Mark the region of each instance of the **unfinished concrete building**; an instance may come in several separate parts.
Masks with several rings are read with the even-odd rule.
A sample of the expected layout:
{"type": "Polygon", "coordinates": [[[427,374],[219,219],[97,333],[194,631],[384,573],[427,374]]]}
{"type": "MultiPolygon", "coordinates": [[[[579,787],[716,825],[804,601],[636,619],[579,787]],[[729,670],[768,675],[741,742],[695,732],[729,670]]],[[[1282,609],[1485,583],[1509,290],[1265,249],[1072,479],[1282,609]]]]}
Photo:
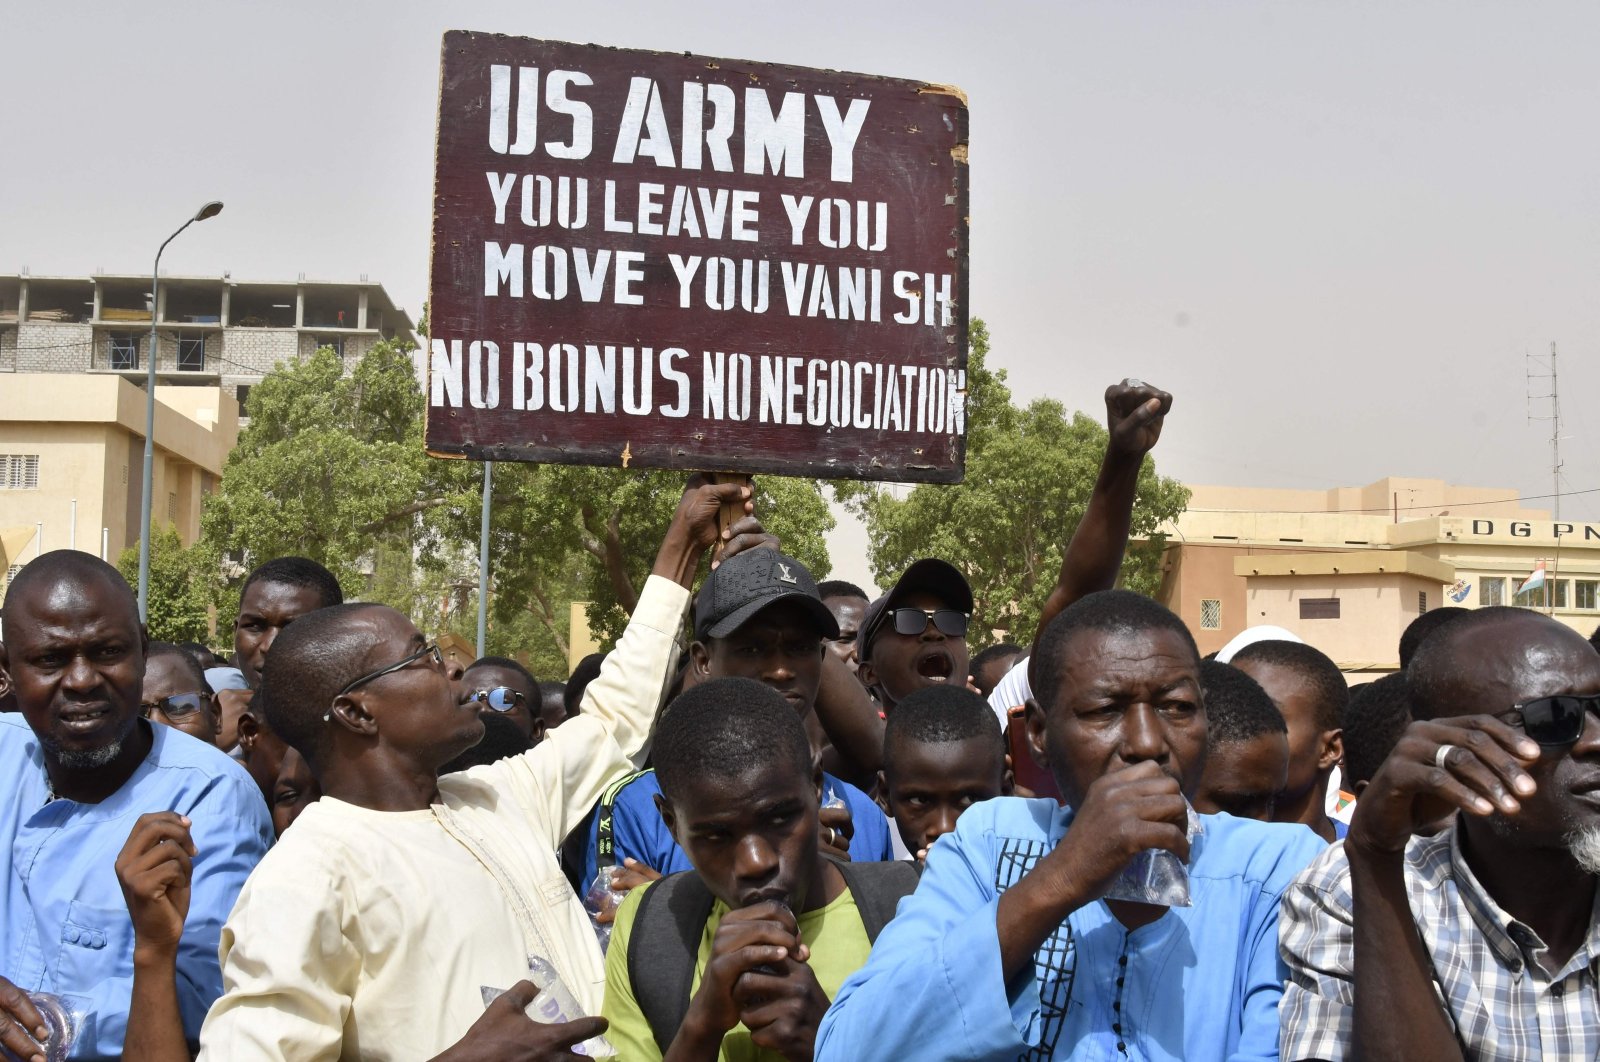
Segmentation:
{"type": "Polygon", "coordinates": [[[84,277],[32,276],[26,272],[0,276],[0,372],[117,373],[142,386],[147,370],[152,310],[157,334],[156,367],[159,384],[220,387],[236,397],[247,418],[249,389],[276,365],[307,356],[320,347],[332,347],[351,366],[380,339],[416,341],[412,320],[394,304],[382,286],[363,277],[353,284],[304,279],[274,282],[235,281],[226,273],[220,277],[162,276],[156,306],[151,306],[149,275],[98,274],[84,277]]]}

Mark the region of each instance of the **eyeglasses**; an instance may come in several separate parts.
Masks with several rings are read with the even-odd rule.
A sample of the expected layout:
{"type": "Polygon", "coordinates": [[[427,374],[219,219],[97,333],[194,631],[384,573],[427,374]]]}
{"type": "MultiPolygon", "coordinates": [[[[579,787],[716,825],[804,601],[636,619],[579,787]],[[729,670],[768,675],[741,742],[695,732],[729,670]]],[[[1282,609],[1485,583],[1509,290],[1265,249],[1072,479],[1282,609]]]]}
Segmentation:
{"type": "Polygon", "coordinates": [[[141,702],[140,709],[142,717],[148,719],[156,712],[173,721],[185,719],[208,707],[211,699],[208,693],[190,693],[173,695],[153,701],[141,702]]]}
{"type": "Polygon", "coordinates": [[[436,643],[431,643],[414,653],[390,665],[355,679],[340,690],[335,696],[344,696],[358,687],[384,676],[404,668],[416,661],[431,656],[434,666],[443,666],[443,653],[436,643]]]}
{"type": "Polygon", "coordinates": [[[502,713],[511,711],[526,698],[524,694],[509,687],[501,686],[490,689],[480,689],[470,694],[466,699],[481,703],[493,711],[502,713]]]}
{"type": "Polygon", "coordinates": [[[1511,711],[1520,716],[1520,724],[1527,736],[1542,747],[1553,748],[1567,747],[1577,742],[1582,735],[1587,713],[1600,714],[1600,694],[1585,695],[1555,695],[1512,705],[1511,711]]]}
{"type": "Polygon", "coordinates": [[[930,622],[944,635],[950,637],[965,637],[969,623],[969,616],[962,612],[950,609],[936,609],[928,610],[911,607],[902,607],[890,611],[888,615],[897,634],[915,636],[923,634],[930,622]]]}

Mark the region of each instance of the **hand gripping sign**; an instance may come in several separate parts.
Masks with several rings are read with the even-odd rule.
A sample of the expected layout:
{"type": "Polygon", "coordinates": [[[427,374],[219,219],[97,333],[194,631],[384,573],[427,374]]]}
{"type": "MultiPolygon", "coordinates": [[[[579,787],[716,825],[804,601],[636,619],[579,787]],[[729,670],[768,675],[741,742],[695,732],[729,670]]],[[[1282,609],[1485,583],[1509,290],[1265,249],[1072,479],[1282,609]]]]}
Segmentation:
{"type": "Polygon", "coordinates": [[[959,482],[964,469],[968,259],[967,107],[958,89],[913,81],[740,61],[450,31],[443,39],[429,316],[427,449],[438,456],[651,468],[689,468],[902,481],[959,482]]]}

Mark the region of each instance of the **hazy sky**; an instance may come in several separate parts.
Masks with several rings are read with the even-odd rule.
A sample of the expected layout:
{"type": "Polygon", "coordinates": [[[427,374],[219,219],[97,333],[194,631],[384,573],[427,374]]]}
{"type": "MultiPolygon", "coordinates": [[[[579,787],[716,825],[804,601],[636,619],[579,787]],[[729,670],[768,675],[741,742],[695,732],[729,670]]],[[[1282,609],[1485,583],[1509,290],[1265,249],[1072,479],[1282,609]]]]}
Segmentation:
{"type": "MultiPolygon", "coordinates": [[[[6,133],[0,184],[0,270],[146,272],[157,244],[205,199],[224,199],[226,212],[183,235],[163,260],[170,272],[379,280],[414,315],[426,296],[439,35],[455,28],[839,68],[959,84],[971,97],[972,312],[990,323],[996,357],[1021,399],[1047,394],[1098,414],[1104,384],[1128,374],[1157,382],[1178,396],[1157,467],[1190,482],[1303,487],[1361,484],[1391,473],[1550,494],[1548,424],[1527,422],[1525,355],[1560,344],[1567,490],[1563,516],[1600,521],[1600,74],[1600,7],[1586,0],[1557,3],[1098,2],[1036,4],[709,3],[257,3],[67,4],[4,5],[6,133]]],[[[865,577],[858,538],[845,535],[836,570],[865,577]]]]}

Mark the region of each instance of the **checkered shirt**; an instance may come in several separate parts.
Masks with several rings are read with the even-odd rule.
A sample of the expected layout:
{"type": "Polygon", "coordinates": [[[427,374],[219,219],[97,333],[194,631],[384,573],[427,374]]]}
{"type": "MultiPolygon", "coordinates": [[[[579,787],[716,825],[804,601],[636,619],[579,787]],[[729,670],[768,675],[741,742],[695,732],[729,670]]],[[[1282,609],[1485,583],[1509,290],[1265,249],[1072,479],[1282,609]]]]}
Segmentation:
{"type": "MultiPolygon", "coordinates": [[[[1533,930],[1510,916],[1488,896],[1464,860],[1453,825],[1437,836],[1413,839],[1406,849],[1404,873],[1411,911],[1433,965],[1434,984],[1466,1055],[1472,1062],[1511,1062],[1515,1060],[1592,1060],[1600,1058],[1600,998],[1595,981],[1600,957],[1600,919],[1592,914],[1588,939],[1553,977],[1539,962],[1546,947],[1533,930]]],[[[1288,1062],[1310,1058],[1338,1062],[1347,1056],[1353,1029],[1354,939],[1350,874],[1342,843],[1336,843],[1305,869],[1283,895],[1280,917],[1280,950],[1291,975],[1280,1005],[1280,1056],[1288,1062]]]]}

